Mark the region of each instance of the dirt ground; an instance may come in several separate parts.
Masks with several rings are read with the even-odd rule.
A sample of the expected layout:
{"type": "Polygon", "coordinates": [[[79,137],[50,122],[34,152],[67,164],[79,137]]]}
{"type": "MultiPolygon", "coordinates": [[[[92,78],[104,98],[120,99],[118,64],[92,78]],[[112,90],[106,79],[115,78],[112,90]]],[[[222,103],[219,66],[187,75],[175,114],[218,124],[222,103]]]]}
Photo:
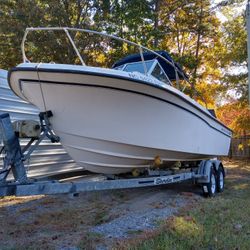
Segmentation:
{"type": "MultiPolygon", "coordinates": [[[[79,193],[79,196],[65,195],[50,196],[16,197],[10,197],[0,198],[0,249],[52,249],[65,250],[88,249],[108,249],[119,248],[119,242],[125,239],[134,237],[142,232],[155,230],[164,220],[176,214],[182,209],[198,202],[203,198],[200,187],[195,186],[190,182],[175,184],[159,187],[155,187],[135,189],[104,191],[79,193]]],[[[230,177],[230,172],[235,175],[235,170],[228,161],[225,166],[229,168],[229,179],[230,177]]]]}

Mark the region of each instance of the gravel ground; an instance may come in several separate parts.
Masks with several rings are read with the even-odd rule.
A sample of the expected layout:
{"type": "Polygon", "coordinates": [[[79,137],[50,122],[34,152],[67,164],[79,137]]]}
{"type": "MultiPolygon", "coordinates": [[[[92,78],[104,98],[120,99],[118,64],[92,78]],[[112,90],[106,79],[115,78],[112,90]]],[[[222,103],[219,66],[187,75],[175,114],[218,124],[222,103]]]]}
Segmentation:
{"type": "Polygon", "coordinates": [[[101,234],[106,238],[124,238],[131,237],[131,234],[138,232],[142,232],[144,230],[148,230],[156,228],[160,220],[165,219],[177,212],[179,208],[183,207],[187,202],[185,199],[180,197],[176,198],[167,198],[165,192],[160,191],[156,194],[149,193],[147,198],[142,196],[135,201],[129,200],[128,204],[124,204],[123,206],[119,207],[120,211],[126,211],[126,214],[119,217],[109,222],[93,227],[91,231],[101,234]]]}
{"type": "Polygon", "coordinates": [[[159,187],[132,189],[81,193],[77,198],[69,195],[24,197],[20,198],[10,197],[0,198],[0,250],[5,249],[52,249],[65,250],[88,249],[111,249],[114,242],[120,239],[132,238],[139,234],[149,230],[153,230],[164,220],[176,213],[182,208],[194,201],[196,202],[202,198],[200,188],[195,187],[192,183],[182,183],[159,187]]]}

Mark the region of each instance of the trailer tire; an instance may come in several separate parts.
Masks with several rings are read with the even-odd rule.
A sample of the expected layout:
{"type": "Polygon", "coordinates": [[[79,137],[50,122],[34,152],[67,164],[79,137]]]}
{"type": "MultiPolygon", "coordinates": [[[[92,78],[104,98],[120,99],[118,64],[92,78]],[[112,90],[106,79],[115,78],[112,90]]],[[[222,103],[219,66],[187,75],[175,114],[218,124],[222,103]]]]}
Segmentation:
{"type": "Polygon", "coordinates": [[[217,185],[217,191],[219,192],[223,192],[224,190],[224,179],[225,177],[223,167],[220,165],[217,171],[217,179],[216,177],[217,185]]]}
{"type": "Polygon", "coordinates": [[[202,184],[202,188],[204,196],[207,197],[211,197],[215,196],[217,189],[217,176],[215,171],[213,167],[212,167],[210,172],[209,183],[206,183],[202,184]]]}

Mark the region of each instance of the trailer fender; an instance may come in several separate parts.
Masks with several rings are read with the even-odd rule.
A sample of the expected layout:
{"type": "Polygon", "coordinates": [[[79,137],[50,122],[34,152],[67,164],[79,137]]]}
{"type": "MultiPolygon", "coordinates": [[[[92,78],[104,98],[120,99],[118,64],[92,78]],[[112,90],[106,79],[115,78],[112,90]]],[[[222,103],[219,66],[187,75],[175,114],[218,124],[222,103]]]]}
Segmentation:
{"type": "Polygon", "coordinates": [[[222,162],[216,159],[212,160],[202,160],[199,165],[197,173],[198,178],[197,179],[197,183],[209,183],[210,179],[210,175],[212,167],[214,169],[216,173],[220,170],[218,169],[222,170],[224,176],[225,178],[226,172],[223,166],[222,162]]]}
{"type": "Polygon", "coordinates": [[[213,160],[202,160],[199,165],[197,174],[198,174],[199,178],[198,176],[197,182],[200,183],[209,183],[210,181],[210,175],[212,168],[214,168],[216,172],[216,166],[213,162],[213,160]]]}
{"type": "Polygon", "coordinates": [[[226,176],[226,172],[223,165],[221,161],[217,160],[211,160],[211,161],[213,164],[215,168],[216,172],[218,172],[219,168],[221,168],[223,173],[224,177],[226,176]]]}

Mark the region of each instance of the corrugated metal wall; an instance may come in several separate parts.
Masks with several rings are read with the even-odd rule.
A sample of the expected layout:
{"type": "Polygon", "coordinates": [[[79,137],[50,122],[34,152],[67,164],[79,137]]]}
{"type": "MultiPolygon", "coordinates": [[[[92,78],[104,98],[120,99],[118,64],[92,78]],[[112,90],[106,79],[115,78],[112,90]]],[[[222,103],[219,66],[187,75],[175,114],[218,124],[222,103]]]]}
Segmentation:
{"type": "MultiPolygon", "coordinates": [[[[26,163],[28,170],[28,175],[31,176],[48,175],[56,173],[60,173],[80,169],[74,162],[71,158],[65,151],[60,144],[53,144],[49,141],[43,141],[37,150],[33,153],[29,163],[26,163]]],[[[9,113],[12,120],[29,119],[34,120],[38,120],[38,109],[34,106],[24,101],[18,97],[11,91],[7,82],[7,71],[0,69],[0,114],[5,113],[9,113]]],[[[27,142],[27,140],[22,140],[20,145],[25,145],[27,142]]],[[[0,155],[0,169],[2,166],[2,158],[0,155]]]]}

